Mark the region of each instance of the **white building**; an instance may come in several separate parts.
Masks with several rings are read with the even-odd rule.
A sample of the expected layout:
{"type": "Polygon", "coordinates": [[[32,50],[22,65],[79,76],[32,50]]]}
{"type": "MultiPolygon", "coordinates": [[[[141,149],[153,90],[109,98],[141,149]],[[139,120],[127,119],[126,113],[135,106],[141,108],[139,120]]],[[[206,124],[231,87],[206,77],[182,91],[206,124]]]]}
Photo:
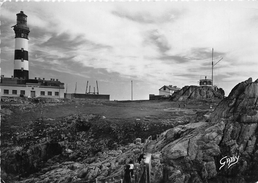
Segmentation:
{"type": "Polygon", "coordinates": [[[181,89],[176,86],[168,85],[169,86],[165,85],[163,86],[159,89],[159,95],[165,96],[169,96],[173,94],[175,91],[179,90],[181,89]]]}
{"type": "Polygon", "coordinates": [[[57,80],[52,79],[48,80],[38,78],[25,80],[26,79],[10,78],[6,78],[2,75],[0,84],[1,90],[1,96],[12,97],[18,97],[22,96],[31,97],[36,97],[57,98],[64,98],[64,84],[57,80]]]}
{"type": "Polygon", "coordinates": [[[52,79],[48,80],[37,78],[33,79],[29,79],[29,63],[28,40],[28,36],[30,31],[27,25],[27,17],[22,11],[17,14],[17,22],[13,29],[15,33],[15,39],[14,62],[14,76],[8,78],[8,77],[1,76],[0,89],[1,89],[0,96],[15,97],[23,96],[32,97],[36,97],[59,98],[64,98],[64,83],[62,83],[56,79],[52,79]]]}

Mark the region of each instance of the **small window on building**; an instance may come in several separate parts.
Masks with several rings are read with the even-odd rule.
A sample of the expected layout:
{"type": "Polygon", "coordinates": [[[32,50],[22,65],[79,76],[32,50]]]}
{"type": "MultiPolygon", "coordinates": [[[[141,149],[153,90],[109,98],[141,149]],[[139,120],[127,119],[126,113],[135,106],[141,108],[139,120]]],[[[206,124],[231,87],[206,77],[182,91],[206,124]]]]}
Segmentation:
{"type": "Polygon", "coordinates": [[[48,91],[48,95],[51,96],[52,96],[52,92],[50,91],[48,91]]]}
{"type": "Polygon", "coordinates": [[[21,90],[20,93],[20,95],[25,95],[25,90],[21,90]]]}
{"type": "Polygon", "coordinates": [[[166,87],[164,87],[163,90],[166,90],[166,87]]]}
{"type": "Polygon", "coordinates": [[[55,92],[55,96],[59,96],[59,92],[55,92]]]}
{"type": "Polygon", "coordinates": [[[12,94],[17,95],[17,90],[12,90],[12,94]]]}
{"type": "Polygon", "coordinates": [[[40,95],[44,96],[45,95],[45,91],[41,91],[40,94],[40,95]]]}
{"type": "Polygon", "coordinates": [[[4,90],[4,94],[9,94],[9,90],[4,90]]]}

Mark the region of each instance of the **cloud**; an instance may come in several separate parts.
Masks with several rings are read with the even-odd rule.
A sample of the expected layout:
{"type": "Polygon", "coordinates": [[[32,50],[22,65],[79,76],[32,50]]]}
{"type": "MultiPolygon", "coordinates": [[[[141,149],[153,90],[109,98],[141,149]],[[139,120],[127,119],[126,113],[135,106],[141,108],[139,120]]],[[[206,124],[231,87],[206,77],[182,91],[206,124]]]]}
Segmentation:
{"type": "Polygon", "coordinates": [[[145,24],[157,24],[170,23],[174,21],[179,17],[180,13],[176,11],[172,11],[164,12],[160,15],[155,15],[148,11],[133,12],[129,12],[127,9],[121,8],[123,9],[118,9],[111,12],[114,15],[123,19],[126,19],[135,22],[145,24]]]}
{"type": "Polygon", "coordinates": [[[174,62],[183,64],[190,61],[186,58],[186,57],[178,55],[173,56],[171,55],[164,55],[160,57],[157,59],[165,61],[169,61],[173,63],[174,63],[174,62]]]}
{"type": "Polygon", "coordinates": [[[156,47],[157,47],[160,52],[163,53],[164,53],[171,49],[171,48],[167,39],[165,35],[159,32],[161,31],[158,30],[151,30],[147,32],[146,35],[144,42],[144,45],[152,44],[156,47]]]}
{"type": "Polygon", "coordinates": [[[71,38],[70,34],[66,33],[57,34],[53,32],[49,39],[42,43],[37,46],[42,47],[44,47],[61,50],[63,51],[76,50],[80,45],[84,44],[88,44],[92,45],[93,44],[88,41],[86,41],[83,37],[83,35],[78,35],[74,38],[71,38]]]}
{"type": "Polygon", "coordinates": [[[3,36],[1,36],[1,48],[5,50],[6,51],[14,50],[10,48],[14,48],[14,42],[15,41],[11,41],[9,40],[13,40],[14,36],[14,33],[11,27],[12,26],[12,22],[11,24],[10,22],[5,20],[4,18],[1,22],[0,28],[1,32],[2,35],[5,35],[3,36]]]}

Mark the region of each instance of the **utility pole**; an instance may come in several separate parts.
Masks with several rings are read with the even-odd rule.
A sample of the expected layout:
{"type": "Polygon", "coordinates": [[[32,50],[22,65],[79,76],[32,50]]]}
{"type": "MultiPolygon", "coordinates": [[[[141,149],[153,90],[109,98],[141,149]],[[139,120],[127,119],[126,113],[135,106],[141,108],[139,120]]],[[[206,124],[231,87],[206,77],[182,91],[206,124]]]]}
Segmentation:
{"type": "Polygon", "coordinates": [[[85,94],[87,94],[88,85],[89,81],[88,80],[86,86],[86,90],[85,94]]]}
{"type": "Polygon", "coordinates": [[[77,89],[77,81],[75,87],[75,92],[73,93],[76,93],[77,89]]]}
{"type": "Polygon", "coordinates": [[[131,100],[133,100],[133,80],[131,80],[131,100]]]}
{"type": "Polygon", "coordinates": [[[213,59],[213,47],[212,50],[212,87],[213,85],[213,66],[214,68],[213,59]]]}
{"type": "Polygon", "coordinates": [[[98,94],[99,94],[98,81],[96,81],[97,93],[98,94]]]}

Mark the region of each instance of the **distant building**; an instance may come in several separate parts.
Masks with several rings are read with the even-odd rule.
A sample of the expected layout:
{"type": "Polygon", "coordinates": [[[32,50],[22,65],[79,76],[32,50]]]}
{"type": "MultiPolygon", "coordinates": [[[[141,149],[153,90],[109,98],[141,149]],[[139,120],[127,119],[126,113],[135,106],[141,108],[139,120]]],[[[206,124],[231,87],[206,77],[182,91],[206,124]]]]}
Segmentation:
{"type": "Polygon", "coordinates": [[[101,100],[105,100],[109,101],[110,99],[110,95],[96,94],[88,94],[72,93],[65,93],[65,98],[70,99],[88,99],[101,100]]]}
{"type": "Polygon", "coordinates": [[[159,89],[159,95],[149,94],[149,100],[158,100],[167,99],[176,91],[181,89],[176,86],[169,85],[165,85],[163,86],[159,89]]]}
{"type": "Polygon", "coordinates": [[[200,79],[199,84],[201,86],[213,86],[212,81],[212,79],[207,79],[207,76],[205,76],[205,79],[200,79]]]}
{"type": "Polygon", "coordinates": [[[169,86],[165,85],[159,89],[159,95],[165,96],[169,96],[173,94],[175,91],[179,90],[181,89],[176,86],[168,85],[169,86]]]}
{"type": "Polygon", "coordinates": [[[64,84],[56,79],[45,80],[45,78],[42,79],[38,78],[33,79],[29,79],[29,64],[28,41],[28,36],[30,31],[27,25],[27,16],[22,11],[17,14],[17,23],[13,27],[15,34],[15,39],[14,62],[14,75],[11,77],[4,77],[2,74],[0,84],[1,92],[1,96],[14,97],[24,96],[29,97],[36,97],[59,98],[64,98],[64,84]]]}

